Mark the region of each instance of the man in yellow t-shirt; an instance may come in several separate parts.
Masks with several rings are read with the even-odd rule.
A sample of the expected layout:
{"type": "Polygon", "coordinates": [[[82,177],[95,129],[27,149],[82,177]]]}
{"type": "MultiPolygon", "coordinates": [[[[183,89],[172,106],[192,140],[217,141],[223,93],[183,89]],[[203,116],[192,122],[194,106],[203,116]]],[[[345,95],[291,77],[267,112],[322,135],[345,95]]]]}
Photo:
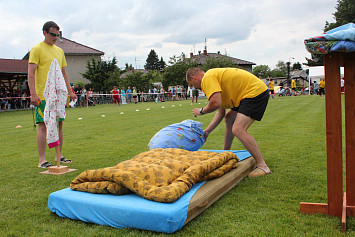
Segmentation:
{"type": "Polygon", "coordinates": [[[270,79],[269,81],[268,88],[270,92],[271,98],[274,99],[275,99],[274,94],[275,94],[274,87],[274,83],[273,79],[270,79]]]}
{"type": "MultiPolygon", "coordinates": [[[[38,167],[43,168],[47,168],[52,165],[48,162],[45,156],[46,142],[46,127],[44,123],[43,113],[45,108],[45,99],[43,95],[47,79],[48,72],[53,59],[57,59],[62,71],[64,77],[68,92],[72,100],[76,99],[76,95],[72,92],[66,71],[65,70],[65,66],[67,66],[63,50],[55,45],[59,36],[59,27],[54,21],[49,21],[44,24],[43,29],[44,40],[33,47],[30,52],[28,68],[28,81],[31,97],[31,102],[36,108],[36,122],[39,127],[37,133],[37,144],[39,155],[39,163],[38,167]]],[[[59,148],[61,156],[55,158],[61,160],[61,162],[68,163],[71,161],[66,159],[62,156],[63,134],[62,125],[64,119],[59,118],[58,128],[59,126],[59,139],[60,143],[59,148]]]]}
{"type": "Polygon", "coordinates": [[[323,94],[324,98],[325,96],[325,81],[323,78],[319,83],[319,94],[321,98],[323,94]]]}
{"type": "Polygon", "coordinates": [[[205,139],[216,128],[223,118],[225,119],[225,131],[224,150],[230,150],[234,136],[238,138],[255,159],[257,164],[257,168],[249,174],[249,177],[257,177],[271,173],[269,167],[267,166],[255,140],[247,131],[247,130],[255,120],[261,120],[266,109],[269,97],[269,92],[267,86],[258,78],[252,74],[244,70],[235,68],[219,68],[211,69],[206,72],[198,68],[190,68],[186,74],[186,80],[189,85],[197,89],[201,89],[206,95],[209,101],[207,105],[203,108],[193,108],[193,115],[195,116],[210,113],[217,110],[217,112],[208,126],[205,130],[205,139]],[[225,109],[229,109],[228,113],[225,109]]]}
{"type": "Polygon", "coordinates": [[[291,83],[292,93],[293,98],[296,94],[296,83],[294,79],[292,79],[291,83]]]}

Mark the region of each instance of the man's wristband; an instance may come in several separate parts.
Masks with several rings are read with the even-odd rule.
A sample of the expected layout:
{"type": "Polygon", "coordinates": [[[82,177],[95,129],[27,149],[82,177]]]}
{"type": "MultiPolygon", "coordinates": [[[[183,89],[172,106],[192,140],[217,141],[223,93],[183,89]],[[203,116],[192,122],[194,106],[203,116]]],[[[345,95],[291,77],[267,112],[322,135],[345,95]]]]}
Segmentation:
{"type": "Polygon", "coordinates": [[[205,114],[203,112],[203,108],[199,108],[201,109],[199,111],[201,115],[205,114]]]}

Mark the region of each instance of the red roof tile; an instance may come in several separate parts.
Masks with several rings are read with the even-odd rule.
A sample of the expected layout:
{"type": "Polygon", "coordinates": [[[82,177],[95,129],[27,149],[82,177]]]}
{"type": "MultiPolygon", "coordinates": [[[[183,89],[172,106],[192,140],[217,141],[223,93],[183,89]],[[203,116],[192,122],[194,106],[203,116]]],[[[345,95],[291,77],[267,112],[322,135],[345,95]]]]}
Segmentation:
{"type": "Polygon", "coordinates": [[[28,60],[9,59],[0,59],[0,73],[14,73],[23,74],[23,73],[27,74],[28,66],[28,60]]]}
{"type": "Polygon", "coordinates": [[[104,52],[97,50],[87,46],[81,44],[63,37],[59,39],[58,40],[56,43],[57,46],[63,49],[63,50],[66,55],[69,54],[89,54],[104,55],[104,52]]]}
{"type": "MultiPolygon", "coordinates": [[[[95,49],[81,44],[71,40],[62,37],[56,42],[56,46],[62,48],[66,56],[67,55],[104,55],[104,52],[100,51],[95,49]]],[[[29,57],[29,52],[22,58],[24,59],[28,59],[29,57]]]]}

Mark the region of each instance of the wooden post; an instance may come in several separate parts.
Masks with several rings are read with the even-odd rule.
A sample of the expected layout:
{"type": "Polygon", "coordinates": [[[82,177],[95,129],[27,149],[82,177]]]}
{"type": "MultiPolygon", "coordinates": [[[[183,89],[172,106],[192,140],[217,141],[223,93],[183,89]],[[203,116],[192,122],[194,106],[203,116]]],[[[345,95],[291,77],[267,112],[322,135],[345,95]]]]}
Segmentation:
{"type": "Polygon", "coordinates": [[[329,215],[341,217],[342,213],[343,199],[343,183],[342,160],[342,129],[341,106],[340,70],[340,64],[339,53],[331,53],[325,55],[325,66],[326,104],[326,131],[327,153],[327,186],[328,208],[328,213],[329,215]]]}
{"type": "Polygon", "coordinates": [[[321,213],[341,217],[342,225],[342,231],[346,232],[346,216],[355,216],[355,100],[353,97],[355,93],[355,52],[347,53],[337,53],[336,52],[325,55],[326,106],[326,126],[327,148],[327,190],[328,204],[316,203],[300,203],[300,211],[304,213],[321,213]],[[342,131],[341,108],[340,73],[340,68],[343,64],[344,68],[345,94],[345,120],[346,164],[346,191],[343,197],[342,148],[342,131]]]}
{"type": "MultiPolygon", "coordinates": [[[[349,53],[344,56],[344,70],[345,92],[345,123],[346,125],[345,130],[346,152],[346,193],[347,197],[346,198],[348,206],[355,206],[355,101],[354,97],[355,93],[355,52],[349,53]]],[[[355,216],[355,213],[351,214],[355,216]]]]}

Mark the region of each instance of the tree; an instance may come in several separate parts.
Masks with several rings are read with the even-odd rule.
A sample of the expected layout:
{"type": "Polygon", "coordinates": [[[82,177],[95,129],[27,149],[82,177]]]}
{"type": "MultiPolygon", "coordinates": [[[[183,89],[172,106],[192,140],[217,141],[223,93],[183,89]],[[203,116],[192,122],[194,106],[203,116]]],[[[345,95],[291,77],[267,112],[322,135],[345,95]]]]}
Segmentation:
{"type": "Polygon", "coordinates": [[[166,66],[166,64],[164,60],[163,61],[163,57],[161,57],[160,61],[158,63],[158,68],[159,70],[163,70],[166,66]]]}
{"type": "Polygon", "coordinates": [[[186,76],[186,72],[189,68],[197,66],[196,65],[196,64],[190,60],[185,60],[187,61],[183,61],[175,63],[175,64],[168,67],[164,70],[162,83],[164,88],[167,89],[169,86],[174,85],[184,85],[184,87],[187,87],[186,76]]]}
{"type": "Polygon", "coordinates": [[[117,70],[115,70],[111,73],[110,73],[108,78],[104,81],[104,85],[105,91],[111,91],[114,86],[118,86],[118,88],[120,88],[121,80],[120,78],[121,72],[118,68],[117,70]]]}
{"type": "MultiPolygon", "coordinates": [[[[337,0],[336,12],[333,15],[336,22],[332,23],[327,22],[326,20],[325,26],[323,30],[326,32],[330,30],[340,26],[351,22],[355,22],[355,0],[337,0]]],[[[309,66],[323,66],[324,64],[324,55],[319,55],[315,56],[311,55],[314,57],[310,58],[306,57],[307,63],[304,63],[304,65],[309,66]]]]}
{"type": "Polygon", "coordinates": [[[130,66],[127,62],[125,65],[125,69],[124,70],[125,72],[130,71],[134,68],[133,67],[131,63],[130,66]]]}
{"type": "Polygon", "coordinates": [[[104,91],[110,89],[105,82],[111,75],[114,71],[121,70],[116,66],[117,61],[115,57],[110,61],[103,61],[100,59],[96,60],[93,58],[88,60],[87,63],[87,68],[85,72],[86,73],[82,73],[82,76],[87,79],[91,82],[90,86],[93,90],[100,91],[104,91]]]}
{"type": "Polygon", "coordinates": [[[270,76],[271,70],[268,65],[257,65],[259,66],[255,66],[252,71],[255,76],[263,78],[266,78],[270,76]]]}
{"type": "Polygon", "coordinates": [[[186,55],[182,52],[180,56],[172,55],[174,56],[170,57],[169,64],[172,65],[176,64],[176,63],[184,61],[186,57],[186,55]]]}
{"type": "Polygon", "coordinates": [[[336,11],[337,12],[333,13],[334,19],[337,21],[334,23],[330,23],[326,21],[324,29],[325,32],[337,27],[348,23],[355,22],[355,0],[338,0],[337,2],[336,11]]]}
{"type": "Polygon", "coordinates": [[[146,70],[159,70],[159,60],[158,56],[154,50],[152,49],[148,55],[145,66],[144,66],[146,70]]]}
{"type": "Polygon", "coordinates": [[[314,66],[323,66],[324,64],[324,55],[321,55],[321,54],[314,57],[312,54],[312,58],[309,58],[305,57],[305,58],[307,61],[307,63],[305,63],[302,65],[311,66],[309,67],[314,66]]]}
{"type": "Polygon", "coordinates": [[[238,65],[232,61],[233,60],[227,57],[221,56],[222,57],[211,58],[207,58],[204,63],[204,64],[200,66],[202,70],[206,71],[212,68],[218,68],[231,67],[238,68],[238,65]]]}
{"type": "Polygon", "coordinates": [[[129,74],[125,77],[125,85],[121,85],[124,86],[126,89],[129,85],[131,87],[135,86],[137,89],[137,91],[145,91],[145,89],[149,83],[146,82],[146,78],[143,76],[143,72],[139,71],[135,71],[129,74]]]}
{"type": "Polygon", "coordinates": [[[295,62],[292,66],[292,70],[291,68],[292,71],[297,70],[302,70],[302,66],[298,61],[296,64],[295,62]]]}

